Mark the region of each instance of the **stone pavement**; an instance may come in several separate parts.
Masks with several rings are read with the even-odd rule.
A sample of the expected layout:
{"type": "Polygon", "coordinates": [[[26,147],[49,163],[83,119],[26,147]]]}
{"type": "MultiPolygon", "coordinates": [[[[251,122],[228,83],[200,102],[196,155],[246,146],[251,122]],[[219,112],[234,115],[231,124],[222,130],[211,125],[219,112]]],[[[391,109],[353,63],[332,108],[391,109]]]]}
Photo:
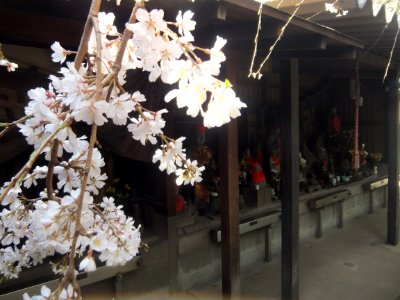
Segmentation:
{"type": "MultiPolygon", "coordinates": [[[[303,240],[300,244],[300,300],[400,300],[400,246],[390,246],[385,244],[386,226],[386,209],[381,209],[374,214],[361,216],[344,224],[344,228],[327,230],[322,238],[303,240]]],[[[241,299],[251,300],[264,299],[280,299],[280,257],[274,256],[272,262],[268,263],[259,262],[248,268],[241,270],[241,299]]],[[[181,299],[208,300],[221,299],[221,281],[216,281],[182,292],[168,298],[166,292],[135,294],[134,299],[181,299]]]]}
{"type": "MultiPolygon", "coordinates": [[[[381,209],[371,215],[366,214],[345,223],[342,229],[335,228],[324,231],[324,236],[319,239],[312,238],[300,241],[300,300],[400,300],[400,245],[395,247],[385,244],[386,234],[386,209],[381,209]]],[[[274,255],[271,263],[258,262],[247,268],[241,270],[241,299],[248,300],[268,299],[266,300],[280,299],[280,256],[274,255]]],[[[142,278],[145,282],[154,281],[156,289],[143,286],[142,292],[122,292],[117,296],[116,300],[138,299],[143,300],[173,299],[192,300],[221,300],[221,281],[215,280],[203,285],[180,292],[172,296],[168,295],[167,282],[168,269],[160,268],[158,273],[166,279],[162,285],[156,284],[157,278],[142,278]]],[[[86,299],[102,299],[99,293],[85,298],[86,299]]],[[[140,272],[136,272],[136,276],[142,276],[140,272]]],[[[163,255],[164,251],[154,255],[163,255]]]]}

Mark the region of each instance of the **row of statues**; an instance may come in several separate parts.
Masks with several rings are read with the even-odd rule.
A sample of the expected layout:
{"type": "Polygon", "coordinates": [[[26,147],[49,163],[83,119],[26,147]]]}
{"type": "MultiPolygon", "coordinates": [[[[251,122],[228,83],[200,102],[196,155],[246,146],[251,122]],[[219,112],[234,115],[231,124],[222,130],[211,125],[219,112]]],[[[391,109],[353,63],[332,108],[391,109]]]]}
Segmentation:
{"type": "MultiPolygon", "coordinates": [[[[360,169],[355,175],[352,165],[353,131],[343,129],[341,120],[337,113],[336,107],[331,107],[325,131],[314,139],[306,139],[306,124],[303,124],[303,132],[300,138],[299,167],[299,184],[302,191],[311,192],[349,182],[351,178],[359,175],[368,176],[373,172],[371,166],[375,166],[381,157],[381,153],[368,154],[362,145],[360,153],[361,161],[360,169]]],[[[244,149],[239,160],[239,181],[242,194],[247,186],[257,190],[256,196],[265,188],[270,188],[272,193],[272,199],[278,199],[282,191],[281,168],[281,134],[279,126],[274,125],[267,136],[253,146],[244,149]]],[[[206,129],[200,124],[196,129],[196,138],[192,153],[192,157],[197,160],[199,164],[206,167],[203,176],[203,181],[195,184],[193,196],[200,214],[215,214],[219,212],[218,195],[218,188],[219,184],[218,171],[212,149],[206,145],[206,129]]]]}

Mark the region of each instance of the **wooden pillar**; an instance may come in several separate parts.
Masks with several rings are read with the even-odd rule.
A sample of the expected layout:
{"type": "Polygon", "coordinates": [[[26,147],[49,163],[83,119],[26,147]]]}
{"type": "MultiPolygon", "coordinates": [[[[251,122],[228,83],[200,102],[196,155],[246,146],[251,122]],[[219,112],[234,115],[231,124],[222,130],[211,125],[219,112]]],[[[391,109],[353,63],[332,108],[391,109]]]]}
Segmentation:
{"type": "Polygon", "coordinates": [[[282,299],[286,300],[299,299],[299,80],[298,59],[291,59],[289,60],[281,60],[281,101],[280,105],[281,109],[281,149],[282,161],[281,165],[282,187],[282,228],[281,232],[282,254],[281,269],[281,285],[282,299]]]}
{"type": "Polygon", "coordinates": [[[389,90],[388,97],[388,192],[387,215],[387,243],[393,245],[397,245],[399,238],[399,150],[400,152],[399,144],[399,98],[398,87],[399,89],[398,80],[399,80],[397,72],[391,72],[388,77],[389,90]]]}
{"type": "MultiPolygon", "coordinates": [[[[170,294],[177,292],[179,290],[178,273],[178,245],[177,224],[176,202],[178,191],[178,187],[176,183],[176,178],[173,174],[168,176],[165,171],[161,173],[160,178],[164,184],[159,192],[159,196],[165,198],[165,228],[167,228],[166,233],[168,253],[168,274],[169,290],[170,294]]],[[[168,136],[174,136],[174,124],[171,119],[167,124],[167,126],[164,130],[168,136]]]]}
{"type": "Polygon", "coordinates": [[[222,237],[221,248],[222,276],[222,291],[224,299],[233,299],[239,296],[240,292],[240,263],[239,240],[239,209],[238,164],[237,126],[236,119],[221,127],[219,136],[220,144],[220,162],[219,166],[220,182],[221,220],[221,233],[222,237]]]}

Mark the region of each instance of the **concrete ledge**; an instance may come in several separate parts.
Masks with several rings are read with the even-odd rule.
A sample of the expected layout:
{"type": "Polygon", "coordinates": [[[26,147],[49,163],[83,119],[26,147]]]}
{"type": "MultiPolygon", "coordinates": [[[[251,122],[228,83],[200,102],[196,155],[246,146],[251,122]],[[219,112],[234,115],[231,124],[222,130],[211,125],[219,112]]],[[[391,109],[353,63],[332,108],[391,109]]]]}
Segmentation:
{"type": "MultiPolygon", "coordinates": [[[[210,230],[219,228],[219,219],[212,220],[204,218],[194,227],[179,236],[179,280],[181,289],[189,289],[194,286],[216,278],[220,277],[221,273],[221,250],[219,245],[211,241],[210,230]]],[[[317,224],[315,216],[306,203],[313,199],[323,197],[345,189],[352,195],[343,202],[343,223],[358,216],[368,213],[370,202],[369,203],[370,192],[365,190],[364,185],[376,181],[383,176],[372,176],[362,180],[345,185],[338,186],[334,188],[323,190],[313,193],[301,195],[300,200],[300,239],[302,240],[314,237],[316,230],[317,224]]],[[[241,267],[245,267],[253,263],[264,261],[265,255],[265,230],[260,229],[240,235],[240,243],[241,267]]],[[[325,231],[332,230],[337,227],[338,221],[338,210],[336,205],[327,205],[322,211],[322,217],[323,227],[325,231]]],[[[271,246],[272,260],[280,252],[281,246],[281,225],[279,221],[271,231],[271,246]]],[[[378,205],[383,202],[383,189],[377,189],[375,192],[375,204],[378,205]]],[[[242,220],[244,215],[256,215],[259,209],[241,212],[242,220]]],[[[269,210],[265,209],[264,213],[269,210]]]]}

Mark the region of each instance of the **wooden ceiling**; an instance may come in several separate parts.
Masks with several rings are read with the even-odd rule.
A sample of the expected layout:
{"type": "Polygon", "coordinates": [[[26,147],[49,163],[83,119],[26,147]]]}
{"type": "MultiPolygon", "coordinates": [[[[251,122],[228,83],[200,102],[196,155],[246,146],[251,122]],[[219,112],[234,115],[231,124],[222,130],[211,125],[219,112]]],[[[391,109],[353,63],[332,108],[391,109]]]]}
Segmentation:
{"type": "MultiPolygon", "coordinates": [[[[393,46],[398,28],[396,17],[394,17],[391,23],[387,25],[385,18],[385,11],[383,7],[376,16],[373,16],[372,1],[368,0],[364,8],[359,8],[357,4],[357,0],[353,0],[339,1],[343,9],[348,10],[348,14],[341,17],[337,17],[330,13],[325,11],[325,0],[306,0],[298,11],[298,15],[304,18],[309,19],[317,23],[331,28],[362,41],[365,45],[365,50],[369,53],[374,53],[383,57],[388,58],[391,50],[393,46]]],[[[279,8],[289,13],[294,11],[297,0],[282,0],[279,8]]],[[[393,59],[398,62],[400,61],[400,44],[396,43],[393,55],[393,59]]],[[[275,0],[269,4],[275,7],[279,6],[280,1],[275,0]]]]}
{"type": "MultiPolygon", "coordinates": [[[[54,41],[58,41],[67,48],[72,50],[77,48],[91,0],[0,0],[0,43],[44,48],[48,49],[54,41]]],[[[145,4],[150,8],[155,7],[164,9],[168,19],[174,19],[178,10],[192,9],[195,13],[195,18],[198,22],[195,33],[200,43],[209,46],[214,42],[214,38],[217,34],[229,39],[228,47],[238,51],[252,51],[258,18],[257,13],[259,4],[251,0],[197,0],[193,2],[186,0],[152,0],[145,4]]],[[[324,59],[328,58],[344,60],[354,60],[357,55],[356,51],[370,46],[373,41],[372,33],[365,28],[365,23],[353,23],[349,18],[322,20],[328,25],[334,25],[341,29],[336,31],[299,17],[294,17],[274,53],[274,57],[300,57],[306,59],[324,59]],[[360,42],[357,37],[363,38],[360,42]],[[365,37],[361,34],[370,35],[365,37]]],[[[265,6],[263,10],[263,15],[262,31],[260,37],[261,52],[266,52],[278,36],[283,26],[290,16],[288,12],[265,6]]],[[[120,6],[116,6],[115,0],[103,1],[102,11],[114,11],[117,16],[117,27],[121,30],[129,16],[132,6],[132,0],[122,0],[120,6]]],[[[379,44],[375,49],[377,54],[384,54],[390,42],[392,27],[383,35],[379,44]]],[[[284,9],[291,10],[289,6],[284,9]]],[[[370,18],[375,22],[379,20],[370,18]]]]}

